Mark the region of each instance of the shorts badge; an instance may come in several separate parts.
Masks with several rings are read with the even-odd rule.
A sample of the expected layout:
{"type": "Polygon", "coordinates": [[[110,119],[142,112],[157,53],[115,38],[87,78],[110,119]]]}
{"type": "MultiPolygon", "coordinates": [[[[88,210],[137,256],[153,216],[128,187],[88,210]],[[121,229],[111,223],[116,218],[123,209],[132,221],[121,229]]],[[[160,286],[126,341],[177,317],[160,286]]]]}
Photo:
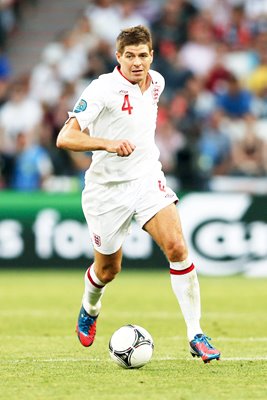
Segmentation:
{"type": "Polygon", "coordinates": [[[101,240],[100,236],[94,233],[93,234],[93,238],[94,242],[96,245],[96,246],[100,247],[101,245],[101,240]]]}

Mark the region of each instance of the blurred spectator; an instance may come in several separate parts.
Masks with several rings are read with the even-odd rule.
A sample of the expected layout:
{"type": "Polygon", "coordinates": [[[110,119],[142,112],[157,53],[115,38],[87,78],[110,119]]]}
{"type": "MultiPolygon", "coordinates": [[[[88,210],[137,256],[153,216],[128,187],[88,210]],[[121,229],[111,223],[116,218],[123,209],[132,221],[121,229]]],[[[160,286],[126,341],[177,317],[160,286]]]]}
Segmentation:
{"type": "Polygon", "coordinates": [[[253,36],[252,25],[247,17],[245,13],[244,6],[242,3],[232,6],[231,18],[223,33],[223,37],[222,38],[225,43],[229,45],[230,48],[236,50],[245,49],[245,50],[251,46],[253,36]]]}
{"type": "Polygon", "coordinates": [[[90,3],[85,11],[85,15],[86,15],[88,19],[93,32],[100,40],[104,40],[112,46],[119,32],[118,17],[118,10],[114,4],[114,0],[96,0],[90,3]]]}
{"type": "Polygon", "coordinates": [[[23,16],[23,8],[28,5],[32,6],[36,6],[39,0],[0,0],[0,46],[2,49],[6,49],[8,40],[17,30],[23,16]]]}
{"type": "Polygon", "coordinates": [[[186,83],[184,90],[176,93],[170,104],[170,114],[177,129],[184,133],[184,146],[179,149],[176,154],[176,175],[179,180],[181,189],[186,190],[190,190],[194,189],[201,190],[208,189],[207,184],[207,177],[200,168],[199,161],[199,149],[198,145],[202,132],[202,127],[205,120],[210,117],[214,111],[215,102],[212,93],[203,90],[203,82],[200,78],[192,77],[186,83]]]}
{"type": "Polygon", "coordinates": [[[215,110],[216,103],[214,94],[206,89],[204,83],[206,82],[202,78],[198,77],[193,77],[188,79],[185,86],[187,90],[187,96],[188,102],[194,113],[197,118],[202,120],[209,117],[215,110]]]}
{"type": "Polygon", "coordinates": [[[23,131],[26,134],[32,137],[36,137],[36,128],[42,123],[43,111],[39,102],[29,97],[28,84],[27,78],[21,78],[11,84],[9,99],[0,109],[0,130],[2,138],[1,143],[2,149],[4,152],[11,153],[15,151],[16,136],[23,131]]]}
{"type": "Polygon", "coordinates": [[[84,186],[84,175],[86,171],[89,167],[92,161],[92,154],[91,152],[87,152],[81,153],[70,152],[70,157],[72,161],[74,170],[76,173],[75,175],[78,177],[79,181],[79,185],[82,189],[84,186]]]}
{"type": "Polygon", "coordinates": [[[11,188],[16,190],[25,191],[32,191],[41,189],[46,179],[51,175],[53,170],[51,161],[46,151],[40,145],[31,143],[29,136],[23,133],[19,133],[16,138],[16,150],[11,178],[11,188]]]}
{"type": "Polygon", "coordinates": [[[6,53],[2,50],[0,48],[0,108],[7,100],[8,92],[11,79],[12,79],[12,69],[9,58],[6,53]]]}
{"type": "Polygon", "coordinates": [[[266,141],[263,141],[257,134],[255,130],[255,120],[253,116],[247,116],[245,120],[246,125],[245,130],[243,137],[233,143],[232,148],[232,157],[233,163],[232,174],[238,176],[249,176],[256,177],[265,176],[267,171],[267,146],[266,141]]]}
{"type": "Polygon", "coordinates": [[[224,58],[227,53],[227,48],[224,42],[216,45],[216,57],[215,62],[212,67],[207,73],[205,79],[205,87],[210,91],[214,93],[221,93],[225,91],[227,86],[227,82],[231,79],[232,75],[231,71],[225,66],[224,58]]]}
{"type": "Polygon", "coordinates": [[[222,34],[224,31],[226,26],[228,25],[231,18],[232,8],[232,0],[192,0],[192,3],[200,10],[201,14],[208,13],[213,23],[215,33],[217,38],[220,39],[222,38],[222,34]]]}
{"type": "Polygon", "coordinates": [[[205,89],[203,80],[201,78],[192,76],[193,77],[187,79],[183,90],[177,91],[176,93],[170,102],[170,115],[178,130],[184,133],[187,140],[194,142],[198,139],[200,132],[202,122],[203,124],[203,119],[207,118],[215,109],[215,98],[213,94],[205,89]]]}
{"type": "Polygon", "coordinates": [[[228,47],[228,51],[225,55],[224,60],[226,68],[230,70],[238,79],[245,79],[255,66],[256,60],[254,52],[252,50],[254,44],[254,40],[256,32],[254,25],[249,17],[245,14],[244,7],[244,1],[238,2],[232,8],[231,16],[220,37],[220,40],[228,47]]]}
{"type": "Polygon", "coordinates": [[[177,151],[184,147],[185,143],[185,139],[182,133],[176,129],[168,115],[166,115],[158,124],[156,132],[156,137],[155,141],[160,151],[160,160],[166,175],[174,175],[177,168],[177,156],[176,158],[177,151]]]}
{"type": "MultiPolygon", "coordinates": [[[[84,44],[84,40],[85,38],[78,29],[74,29],[71,31],[63,32],[60,34],[58,39],[48,44],[43,51],[41,61],[38,65],[34,67],[31,75],[30,82],[31,94],[33,96],[46,104],[51,106],[57,103],[59,97],[63,89],[65,83],[75,83],[82,75],[86,70],[88,59],[87,61],[88,48],[84,44]]],[[[92,38],[91,44],[95,43],[92,38]]]]}
{"type": "Polygon", "coordinates": [[[188,29],[188,25],[192,17],[197,14],[197,8],[192,5],[189,1],[185,0],[167,0],[163,5],[158,17],[151,26],[152,33],[153,37],[154,47],[157,53],[162,43],[169,42],[175,43],[174,44],[179,47],[187,41],[188,29]]]}
{"type": "MultiPolygon", "coordinates": [[[[65,84],[61,94],[58,100],[57,105],[54,109],[54,107],[48,108],[45,117],[46,129],[42,133],[40,137],[41,144],[44,146],[49,154],[53,164],[54,174],[58,176],[74,176],[76,173],[76,168],[71,157],[71,153],[65,150],[61,149],[57,149],[55,145],[56,138],[59,130],[66,120],[68,110],[73,108],[75,92],[75,85],[71,84],[65,84]]],[[[82,153],[78,153],[78,157],[83,157],[82,153]]]]}
{"type": "Polygon", "coordinates": [[[234,75],[235,75],[238,80],[242,81],[246,80],[249,75],[257,65],[257,57],[252,49],[246,49],[248,50],[243,50],[227,51],[224,56],[223,62],[226,69],[230,71],[234,75]]]}
{"type": "Polygon", "coordinates": [[[262,19],[266,19],[267,15],[267,1],[265,0],[244,0],[244,7],[247,18],[250,18],[255,21],[258,21],[262,19]]]}
{"type": "Polygon", "coordinates": [[[136,0],[136,10],[141,16],[147,20],[149,25],[151,26],[151,25],[158,17],[165,2],[165,0],[136,0]]]}
{"type": "Polygon", "coordinates": [[[203,127],[198,142],[199,159],[198,160],[199,168],[202,173],[203,177],[207,179],[207,186],[209,180],[215,175],[227,175],[231,170],[231,153],[232,143],[228,134],[223,130],[222,115],[218,110],[212,113],[203,127]]]}
{"type": "Polygon", "coordinates": [[[128,26],[145,25],[149,24],[147,20],[143,16],[136,12],[136,0],[122,0],[118,1],[108,0],[95,0],[94,5],[90,5],[87,9],[85,13],[89,21],[93,33],[97,35],[100,39],[105,41],[113,48],[115,42],[120,30],[128,26]]]}
{"type": "Polygon", "coordinates": [[[216,53],[215,42],[211,27],[205,21],[202,16],[198,16],[193,19],[190,23],[189,30],[189,39],[180,49],[178,56],[180,61],[182,65],[190,69],[194,74],[198,76],[205,77],[209,70],[214,66],[216,58],[216,53]]]}
{"type": "Polygon", "coordinates": [[[91,154],[71,153],[55,148],[55,137],[66,119],[68,110],[72,109],[77,95],[91,80],[109,71],[116,65],[114,41],[121,29],[126,26],[142,24],[149,25],[152,31],[155,53],[153,68],[162,73],[165,79],[165,87],[159,108],[159,120],[156,140],[160,149],[163,168],[167,175],[175,175],[182,189],[209,189],[209,181],[215,174],[247,174],[252,176],[267,173],[264,163],[257,169],[239,166],[236,159],[248,160],[243,165],[253,165],[252,159],[260,160],[260,145],[263,153],[267,142],[266,128],[267,114],[267,60],[266,56],[267,40],[267,0],[95,0],[88,2],[86,8],[78,17],[74,25],[61,34],[44,48],[39,64],[34,67],[29,80],[20,78],[11,83],[12,72],[5,48],[7,38],[14,32],[22,15],[23,6],[38,0],[0,0],[0,63],[0,132],[2,136],[0,150],[0,187],[10,187],[13,162],[18,167],[26,160],[42,157],[42,148],[52,165],[53,177],[46,180],[45,188],[49,188],[54,178],[57,187],[61,187],[59,181],[65,177],[80,177],[91,161],[91,154]],[[232,156],[236,164],[231,170],[232,156]],[[22,147],[24,138],[29,145],[22,147]],[[252,122],[252,114],[259,119],[252,122]],[[17,152],[17,145],[21,150],[17,152]]]}
{"type": "Polygon", "coordinates": [[[4,50],[0,48],[0,80],[9,80],[12,74],[12,69],[9,58],[8,57],[4,50]]]}
{"type": "Polygon", "coordinates": [[[63,32],[61,37],[59,41],[63,54],[58,63],[57,62],[57,67],[60,78],[63,82],[74,82],[82,75],[85,70],[87,63],[87,53],[83,45],[83,43],[79,42],[79,38],[73,30],[69,32],[63,32]]]}
{"type": "Polygon", "coordinates": [[[63,49],[59,43],[50,43],[43,51],[41,57],[40,63],[35,66],[32,71],[29,84],[30,86],[30,92],[31,96],[42,103],[46,107],[52,107],[56,105],[62,92],[63,88],[63,83],[60,77],[58,69],[58,65],[60,61],[63,56],[63,49]]]}
{"type": "Polygon", "coordinates": [[[82,15],[78,20],[75,25],[72,31],[73,35],[76,37],[76,41],[82,46],[87,54],[91,51],[97,48],[98,45],[101,41],[99,37],[93,32],[91,24],[89,18],[86,17],[86,15],[82,15]]]}
{"type": "Polygon", "coordinates": [[[249,75],[247,79],[247,88],[257,95],[260,95],[267,90],[267,32],[264,33],[261,33],[258,37],[256,41],[256,47],[258,59],[258,62],[255,68],[249,75]]]}
{"type": "Polygon", "coordinates": [[[14,158],[14,157],[8,154],[4,153],[0,150],[0,189],[9,188],[10,188],[11,184],[11,175],[13,170],[14,158]]]}
{"type": "Polygon", "coordinates": [[[87,66],[83,74],[83,78],[87,81],[87,85],[91,80],[98,78],[97,77],[101,74],[107,73],[115,67],[115,60],[114,56],[110,54],[110,48],[106,42],[100,42],[97,48],[88,53],[88,61],[87,66]]]}
{"type": "Polygon", "coordinates": [[[243,88],[242,87],[240,81],[236,77],[232,75],[230,79],[228,79],[226,92],[221,93],[217,94],[217,105],[226,115],[231,118],[241,118],[252,112],[252,105],[253,97],[251,92],[243,88]]]}
{"type": "Polygon", "coordinates": [[[136,0],[120,0],[118,4],[118,18],[119,22],[118,24],[119,30],[132,26],[143,25],[149,25],[149,24],[148,20],[138,13],[136,12],[136,8],[137,4],[136,0]]]}
{"type": "Polygon", "coordinates": [[[16,19],[14,7],[16,2],[16,0],[1,0],[0,3],[0,47],[5,48],[8,36],[11,34],[15,27],[16,23],[16,19]]]}
{"type": "Polygon", "coordinates": [[[186,144],[182,149],[178,150],[177,155],[177,161],[176,163],[177,167],[175,175],[179,181],[179,189],[184,190],[208,190],[206,177],[201,174],[198,164],[198,150],[195,144],[186,143],[186,144]]]}

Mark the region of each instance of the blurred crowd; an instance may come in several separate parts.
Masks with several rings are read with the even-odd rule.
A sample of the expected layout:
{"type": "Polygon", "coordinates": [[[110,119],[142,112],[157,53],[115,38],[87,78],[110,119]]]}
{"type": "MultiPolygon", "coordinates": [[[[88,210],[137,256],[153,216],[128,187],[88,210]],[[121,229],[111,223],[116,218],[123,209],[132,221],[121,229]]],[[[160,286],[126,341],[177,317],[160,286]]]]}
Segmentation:
{"type": "Polygon", "coordinates": [[[174,189],[189,190],[210,190],[212,179],[217,176],[246,177],[267,177],[267,0],[89,0],[73,27],[63,32],[43,49],[40,61],[31,71],[20,76],[13,76],[5,48],[6,38],[15,27],[24,0],[0,0],[0,171],[0,188],[22,190],[74,190],[82,186],[83,173],[91,163],[91,153],[73,153],[55,148],[56,137],[84,87],[101,74],[109,72],[116,66],[115,51],[115,40],[120,30],[126,27],[143,24],[151,29],[153,37],[154,57],[153,68],[162,73],[166,81],[166,88],[160,100],[156,141],[160,149],[163,168],[174,189]]]}

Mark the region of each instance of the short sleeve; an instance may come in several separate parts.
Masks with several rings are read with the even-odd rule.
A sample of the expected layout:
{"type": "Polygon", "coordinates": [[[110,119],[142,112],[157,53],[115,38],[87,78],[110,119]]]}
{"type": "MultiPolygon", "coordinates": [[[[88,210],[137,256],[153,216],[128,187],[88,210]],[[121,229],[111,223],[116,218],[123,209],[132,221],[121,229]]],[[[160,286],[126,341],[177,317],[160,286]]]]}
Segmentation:
{"type": "Polygon", "coordinates": [[[78,100],[75,105],[72,112],[69,112],[69,118],[74,117],[76,118],[82,130],[86,129],[98,116],[102,110],[105,106],[105,89],[102,83],[97,79],[92,82],[83,92],[78,100]]]}

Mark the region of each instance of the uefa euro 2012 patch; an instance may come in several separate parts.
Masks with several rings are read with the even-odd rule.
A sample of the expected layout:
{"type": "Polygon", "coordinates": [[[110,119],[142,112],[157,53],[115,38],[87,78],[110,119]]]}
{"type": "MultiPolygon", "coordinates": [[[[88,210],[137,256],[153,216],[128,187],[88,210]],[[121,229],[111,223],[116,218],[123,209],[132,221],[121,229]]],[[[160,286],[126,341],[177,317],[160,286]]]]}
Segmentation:
{"type": "Polygon", "coordinates": [[[87,103],[84,99],[80,99],[82,100],[79,100],[79,103],[78,101],[74,108],[74,112],[77,113],[84,111],[85,111],[85,110],[87,107],[87,103]]]}

